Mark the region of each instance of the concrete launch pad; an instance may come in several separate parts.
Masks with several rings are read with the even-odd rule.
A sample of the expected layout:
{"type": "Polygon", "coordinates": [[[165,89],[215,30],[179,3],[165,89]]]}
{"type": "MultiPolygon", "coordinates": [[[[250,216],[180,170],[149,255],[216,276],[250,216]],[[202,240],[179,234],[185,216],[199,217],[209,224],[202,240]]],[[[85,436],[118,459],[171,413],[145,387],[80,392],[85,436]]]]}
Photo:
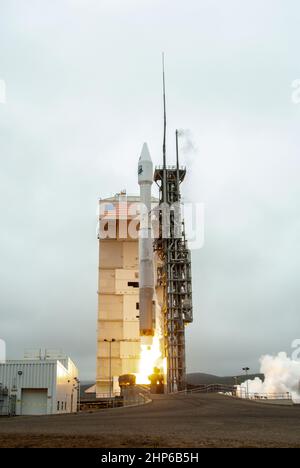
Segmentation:
{"type": "Polygon", "coordinates": [[[300,447],[300,406],[288,407],[270,406],[215,394],[204,394],[182,395],[154,395],[152,403],[134,408],[124,408],[72,415],[28,417],[21,417],[10,419],[0,419],[0,446],[11,447],[129,447],[279,447],[300,447]]]}

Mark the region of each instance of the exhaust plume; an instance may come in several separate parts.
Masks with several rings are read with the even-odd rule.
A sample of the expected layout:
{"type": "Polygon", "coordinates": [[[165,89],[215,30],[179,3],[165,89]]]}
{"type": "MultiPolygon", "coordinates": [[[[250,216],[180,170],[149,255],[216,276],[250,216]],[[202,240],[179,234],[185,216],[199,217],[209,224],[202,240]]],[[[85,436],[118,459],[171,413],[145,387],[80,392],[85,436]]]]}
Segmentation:
{"type": "Polygon", "coordinates": [[[260,358],[261,367],[260,368],[261,373],[265,375],[265,379],[264,382],[258,377],[253,380],[249,380],[240,386],[241,394],[246,394],[248,385],[249,390],[249,394],[257,393],[258,394],[279,394],[290,393],[294,401],[300,401],[300,389],[299,385],[300,379],[300,361],[289,358],[285,352],[281,352],[276,356],[265,355],[260,358]]]}

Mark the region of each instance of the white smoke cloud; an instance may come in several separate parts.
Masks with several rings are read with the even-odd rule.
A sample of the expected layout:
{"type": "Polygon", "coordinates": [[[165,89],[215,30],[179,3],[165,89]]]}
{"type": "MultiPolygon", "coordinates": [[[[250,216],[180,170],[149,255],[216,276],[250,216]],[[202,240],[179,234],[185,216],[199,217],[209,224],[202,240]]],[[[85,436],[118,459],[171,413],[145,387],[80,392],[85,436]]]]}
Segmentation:
{"type": "Polygon", "coordinates": [[[249,394],[257,393],[258,394],[281,394],[290,393],[294,401],[300,401],[300,389],[299,385],[300,379],[300,361],[289,358],[285,352],[281,352],[276,356],[265,355],[260,358],[261,367],[260,368],[261,373],[264,374],[265,378],[264,383],[260,378],[256,378],[253,380],[249,380],[241,385],[242,391],[244,395],[249,391],[249,394]]]}

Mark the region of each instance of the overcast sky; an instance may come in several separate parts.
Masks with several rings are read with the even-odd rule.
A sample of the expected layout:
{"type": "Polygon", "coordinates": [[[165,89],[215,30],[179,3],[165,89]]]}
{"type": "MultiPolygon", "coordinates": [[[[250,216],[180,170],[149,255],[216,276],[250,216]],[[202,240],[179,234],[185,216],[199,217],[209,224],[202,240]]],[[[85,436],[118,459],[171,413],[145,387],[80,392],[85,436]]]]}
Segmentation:
{"type": "Polygon", "coordinates": [[[174,132],[176,127],[189,129],[196,149],[183,155],[190,172],[185,185],[185,198],[205,204],[205,246],[192,252],[194,297],[194,322],[187,330],[188,370],[224,374],[237,374],[245,364],[257,371],[260,354],[290,351],[291,341],[299,337],[300,215],[300,106],[291,102],[292,82],[300,77],[299,49],[300,39],[300,6],[298,0],[186,0],[0,0],[0,78],[6,82],[6,104],[0,104],[0,241],[0,338],[7,341],[8,358],[21,358],[25,348],[62,348],[78,363],[82,379],[94,379],[95,370],[97,299],[97,200],[126,188],[129,193],[137,193],[137,162],[143,142],[147,140],[155,164],[161,163],[162,125],[161,79],[161,50],[166,52],[168,121],[168,161],[174,161],[174,132]]]}

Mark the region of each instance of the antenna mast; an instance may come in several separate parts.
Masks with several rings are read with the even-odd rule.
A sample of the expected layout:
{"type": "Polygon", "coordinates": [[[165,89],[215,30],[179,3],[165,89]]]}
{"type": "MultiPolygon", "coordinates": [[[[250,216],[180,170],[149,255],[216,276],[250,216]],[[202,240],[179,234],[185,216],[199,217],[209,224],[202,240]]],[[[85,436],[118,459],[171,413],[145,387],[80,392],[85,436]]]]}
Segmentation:
{"type": "Polygon", "coordinates": [[[164,53],[162,53],[162,61],[163,83],[163,96],[164,118],[164,125],[163,146],[163,181],[162,200],[165,204],[167,201],[167,189],[166,158],[166,127],[167,123],[166,116],[166,103],[165,82],[165,62],[164,53]]]}

